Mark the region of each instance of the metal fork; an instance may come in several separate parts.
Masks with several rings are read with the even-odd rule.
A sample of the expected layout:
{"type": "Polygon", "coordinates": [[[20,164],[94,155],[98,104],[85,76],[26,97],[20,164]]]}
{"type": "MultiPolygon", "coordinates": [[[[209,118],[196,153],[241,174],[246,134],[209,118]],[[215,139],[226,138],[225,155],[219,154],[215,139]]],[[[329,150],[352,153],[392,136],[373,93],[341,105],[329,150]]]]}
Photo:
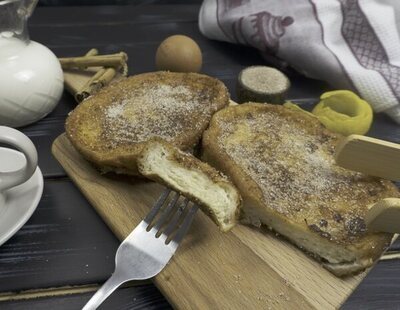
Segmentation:
{"type": "Polygon", "coordinates": [[[186,233],[198,209],[197,205],[192,203],[186,198],[179,203],[181,196],[177,193],[167,188],[160,196],[157,202],[148,214],[121,244],[118,249],[116,255],[116,265],[114,273],[95,294],[83,308],[83,310],[95,309],[115,290],[122,284],[131,280],[141,280],[148,279],[155,276],[164,268],[175,252],[186,233]]]}

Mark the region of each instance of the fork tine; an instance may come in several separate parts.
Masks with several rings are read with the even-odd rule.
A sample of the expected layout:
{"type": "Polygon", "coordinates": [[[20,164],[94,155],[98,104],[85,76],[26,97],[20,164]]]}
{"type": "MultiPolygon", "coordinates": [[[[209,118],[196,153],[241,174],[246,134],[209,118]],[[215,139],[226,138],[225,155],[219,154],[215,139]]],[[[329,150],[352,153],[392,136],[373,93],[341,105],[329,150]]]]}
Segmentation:
{"type": "Polygon", "coordinates": [[[169,222],[167,226],[163,232],[166,236],[169,236],[176,228],[179,221],[182,217],[182,215],[185,211],[185,210],[189,203],[189,199],[185,198],[184,202],[182,203],[180,207],[178,207],[173,217],[169,222]]]}
{"type": "Polygon", "coordinates": [[[175,192],[175,194],[172,200],[168,203],[167,207],[163,210],[159,218],[154,226],[157,230],[160,230],[165,222],[169,219],[170,215],[173,213],[175,205],[178,200],[180,196],[180,194],[175,192]]]}
{"type": "Polygon", "coordinates": [[[195,204],[190,208],[191,202],[186,198],[179,203],[181,195],[168,189],[165,189],[154,206],[145,218],[129,235],[122,243],[117,251],[116,258],[116,267],[112,276],[98,291],[90,300],[86,305],[84,309],[96,309],[118,286],[127,281],[147,279],[155,276],[164,268],[174,254],[185,235],[191,223],[198,208],[195,204]],[[173,198],[169,197],[171,192],[175,194],[173,198]],[[151,227],[154,221],[157,224],[151,227]],[[164,205],[166,205],[164,209],[160,212],[164,205]]]}
{"type": "Polygon", "coordinates": [[[178,229],[174,237],[173,236],[173,241],[174,241],[178,244],[181,242],[186,233],[189,228],[191,223],[193,220],[196,213],[198,209],[199,208],[197,204],[193,204],[192,209],[191,207],[189,211],[186,215],[183,222],[178,229]]]}
{"type": "Polygon", "coordinates": [[[157,214],[166,200],[172,189],[166,188],[163,192],[158,199],[156,203],[151,210],[147,215],[144,220],[146,222],[149,224],[153,221],[154,218],[157,214]]]}

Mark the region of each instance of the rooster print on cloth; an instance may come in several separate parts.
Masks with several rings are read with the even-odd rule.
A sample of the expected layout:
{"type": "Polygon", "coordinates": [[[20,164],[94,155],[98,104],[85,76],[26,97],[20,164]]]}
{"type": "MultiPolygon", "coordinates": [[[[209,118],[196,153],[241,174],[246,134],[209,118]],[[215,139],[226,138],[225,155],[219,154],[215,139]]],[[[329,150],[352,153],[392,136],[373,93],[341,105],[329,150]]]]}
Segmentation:
{"type": "Polygon", "coordinates": [[[199,16],[199,26],[202,33],[211,39],[219,40],[252,46],[258,49],[269,59],[279,59],[306,76],[327,81],[333,88],[353,90],[370,103],[376,112],[385,112],[400,124],[400,38],[398,24],[400,27],[400,0],[226,0],[204,0],[199,16]]]}

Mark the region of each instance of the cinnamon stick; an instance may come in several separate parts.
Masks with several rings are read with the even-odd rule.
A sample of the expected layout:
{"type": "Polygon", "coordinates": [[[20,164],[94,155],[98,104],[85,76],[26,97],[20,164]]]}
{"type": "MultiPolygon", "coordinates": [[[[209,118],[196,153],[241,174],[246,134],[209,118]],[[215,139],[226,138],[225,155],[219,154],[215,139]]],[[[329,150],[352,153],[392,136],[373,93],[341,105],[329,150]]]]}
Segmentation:
{"type": "Polygon", "coordinates": [[[70,72],[84,72],[95,71],[94,75],[85,81],[84,81],[83,86],[72,88],[70,83],[66,82],[66,87],[70,86],[69,90],[74,96],[77,101],[80,102],[97,92],[104,86],[110,83],[115,78],[121,78],[121,76],[127,76],[128,71],[128,67],[126,62],[128,58],[126,53],[122,52],[114,54],[104,55],[98,55],[98,49],[92,48],[84,56],[78,57],[61,58],[59,59],[62,66],[65,71],[65,75],[69,76],[70,72]]]}
{"type": "Polygon", "coordinates": [[[89,50],[85,55],[86,56],[93,56],[98,55],[98,50],[95,48],[93,48],[89,50]]]}
{"type": "Polygon", "coordinates": [[[95,93],[110,82],[115,76],[117,72],[114,68],[102,68],[84,85],[80,91],[76,93],[75,98],[79,103],[91,95],[95,93]]]}
{"type": "Polygon", "coordinates": [[[126,53],[121,52],[116,54],[102,55],[86,56],[80,57],[60,58],[59,60],[63,69],[71,69],[73,68],[84,69],[88,67],[94,67],[99,66],[106,67],[123,68],[128,58],[126,53]]]}
{"type": "Polygon", "coordinates": [[[121,72],[122,76],[125,76],[125,78],[128,74],[128,66],[126,62],[125,62],[122,67],[121,72]]]}
{"type": "Polygon", "coordinates": [[[117,72],[114,68],[107,68],[103,74],[99,79],[99,81],[102,85],[103,86],[107,85],[115,76],[117,72]]]}

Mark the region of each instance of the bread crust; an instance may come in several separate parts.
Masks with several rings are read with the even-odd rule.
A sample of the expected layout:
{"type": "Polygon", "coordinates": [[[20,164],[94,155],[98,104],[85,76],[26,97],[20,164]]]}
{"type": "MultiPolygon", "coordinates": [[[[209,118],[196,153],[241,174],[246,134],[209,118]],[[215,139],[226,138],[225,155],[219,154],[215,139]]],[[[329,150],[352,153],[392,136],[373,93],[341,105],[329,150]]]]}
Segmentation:
{"type": "Polygon", "coordinates": [[[137,166],[137,159],[147,140],[154,137],[160,136],[184,151],[191,149],[198,143],[212,116],[215,112],[228,105],[229,101],[229,94],[224,84],[218,80],[205,75],[192,73],[152,72],[133,76],[103,88],[96,94],[86,99],[73,110],[68,117],[65,125],[67,136],[77,150],[88,160],[101,170],[111,171],[133,175],[138,175],[137,166]]]}
{"type": "MultiPolygon", "coordinates": [[[[237,106],[229,107],[215,114],[203,136],[203,159],[230,177],[239,190],[244,201],[242,219],[248,223],[267,225],[285,236],[300,247],[318,257],[330,271],[339,276],[344,276],[359,272],[372,265],[389,245],[393,235],[382,233],[371,233],[366,230],[364,218],[369,204],[388,197],[399,197],[398,189],[391,182],[361,175],[336,166],[332,166],[336,176],[332,184],[337,185],[337,178],[343,177],[343,181],[350,189],[344,193],[335,188],[330,189],[328,194],[320,193],[310,193],[310,204],[299,194],[296,198],[296,192],[285,201],[278,202],[268,199],[267,190],[262,187],[261,176],[271,180],[271,175],[278,173],[284,177],[282,183],[269,187],[269,191],[277,191],[278,198],[291,189],[287,187],[310,175],[302,175],[300,171],[287,170],[289,166],[299,167],[296,157],[284,152],[279,152],[279,148],[285,143],[287,130],[291,132],[302,131],[306,137],[304,141],[319,141],[320,145],[315,145],[328,160],[333,160],[333,151],[341,136],[328,131],[315,119],[303,113],[290,110],[282,106],[252,103],[237,106]],[[251,161],[247,161],[247,167],[234,151],[238,145],[254,152],[252,160],[256,166],[262,161],[270,172],[260,171],[255,173],[259,167],[253,167],[251,161]],[[261,138],[266,140],[261,144],[271,157],[264,158],[253,150],[261,138]],[[257,129],[240,129],[243,124],[252,123],[256,119],[257,129]],[[296,199],[304,199],[305,208],[297,208],[296,199]],[[353,188],[357,200],[356,205],[349,197],[353,188]],[[329,197],[337,197],[338,201],[323,200],[324,196],[329,197]],[[258,214],[262,216],[261,223],[253,223],[258,214]],[[277,169],[277,160],[282,161],[284,167],[277,169]]],[[[299,148],[298,156],[307,151],[297,145],[292,146],[299,148]]],[[[304,183],[310,182],[305,178],[304,183]]],[[[328,167],[335,164],[329,163],[328,167]]],[[[303,166],[308,164],[301,162],[303,166]]]]}

